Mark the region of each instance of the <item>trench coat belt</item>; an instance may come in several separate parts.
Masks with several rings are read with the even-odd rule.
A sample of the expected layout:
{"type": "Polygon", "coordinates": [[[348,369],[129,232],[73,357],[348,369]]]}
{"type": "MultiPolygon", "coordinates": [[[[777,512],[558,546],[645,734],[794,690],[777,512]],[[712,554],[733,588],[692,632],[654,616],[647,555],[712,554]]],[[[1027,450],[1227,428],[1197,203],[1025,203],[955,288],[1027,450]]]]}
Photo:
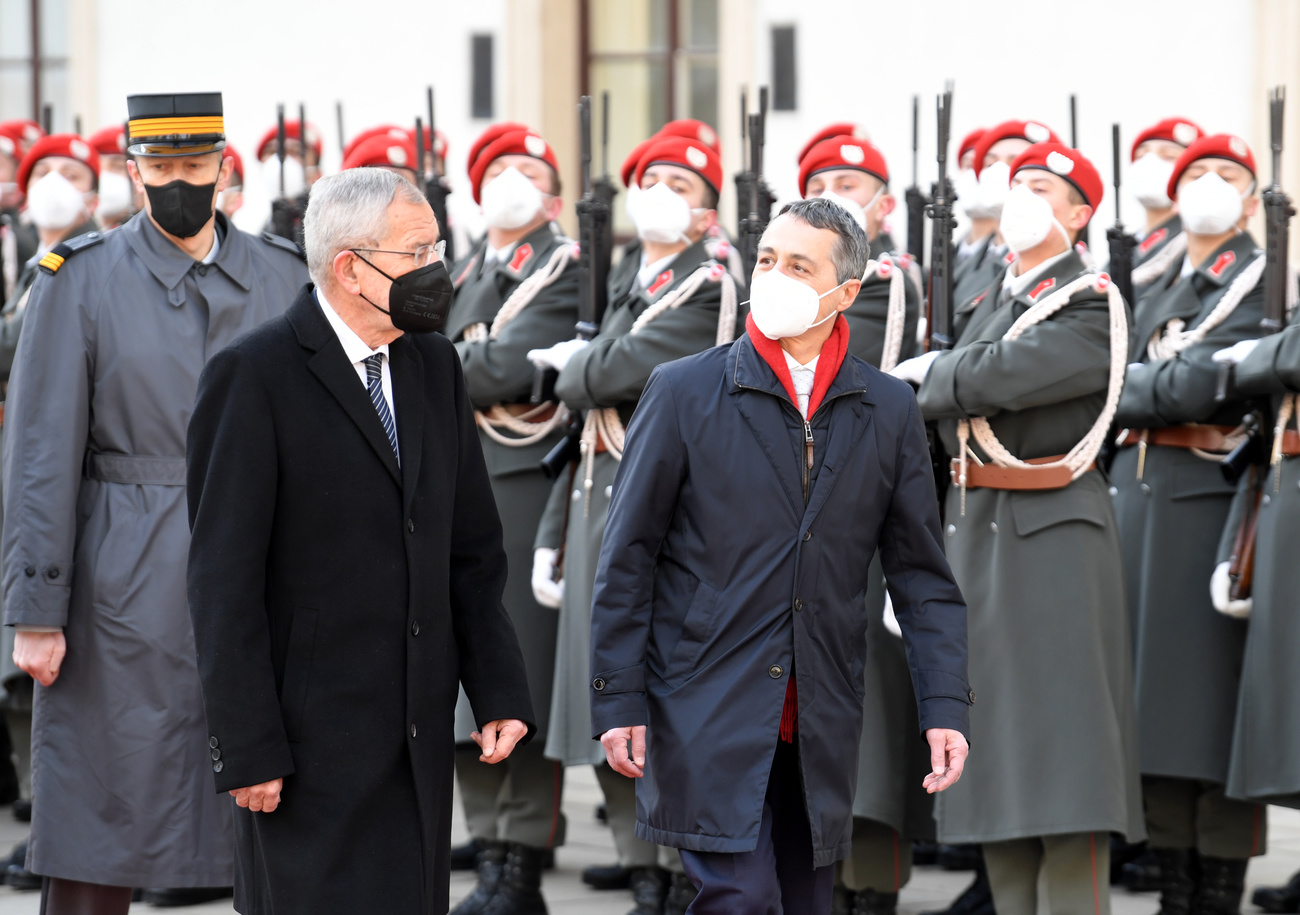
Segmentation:
{"type": "MultiPolygon", "coordinates": [[[[520,417],[533,412],[537,409],[537,405],[527,404],[501,404],[502,409],[514,417],[520,417]]],[[[541,423],[549,421],[557,412],[558,406],[553,403],[544,411],[528,418],[527,421],[533,423],[541,423]]]]}
{"type": "MultiPolygon", "coordinates": [[[[1065,488],[1073,481],[1073,473],[1068,466],[1019,468],[998,466],[991,463],[981,465],[969,460],[966,469],[967,479],[966,488],[986,488],[1002,490],[1044,490],[1065,488]]],[[[950,469],[953,485],[960,485],[960,460],[952,459],[950,469]]],[[[1065,455],[1059,455],[1026,460],[1030,464],[1050,464],[1064,459],[1065,455]]],[[[1096,466],[1094,461],[1086,470],[1093,470],[1096,466]]]]}
{"type": "Polygon", "coordinates": [[[186,482],[186,460],[181,457],[165,457],[87,452],[84,467],[84,474],[88,478],[110,483],[173,486],[184,486],[186,482]]]}
{"type": "MultiPolygon", "coordinates": [[[[1288,429],[1283,434],[1280,452],[1284,456],[1289,457],[1300,456],[1300,433],[1295,430],[1288,429]]],[[[3,414],[2,405],[0,405],[0,419],[3,414]]]]}
{"type": "Polygon", "coordinates": [[[1144,431],[1148,445],[1193,449],[1212,452],[1226,452],[1230,450],[1226,437],[1238,431],[1235,427],[1197,424],[1187,424],[1175,426],[1158,428],[1147,430],[1129,430],[1119,444],[1123,447],[1137,445],[1142,441],[1144,431]]]}
{"type": "Polygon", "coordinates": [[[3,427],[4,421],[5,406],[5,402],[0,401],[0,427],[3,427]]]}

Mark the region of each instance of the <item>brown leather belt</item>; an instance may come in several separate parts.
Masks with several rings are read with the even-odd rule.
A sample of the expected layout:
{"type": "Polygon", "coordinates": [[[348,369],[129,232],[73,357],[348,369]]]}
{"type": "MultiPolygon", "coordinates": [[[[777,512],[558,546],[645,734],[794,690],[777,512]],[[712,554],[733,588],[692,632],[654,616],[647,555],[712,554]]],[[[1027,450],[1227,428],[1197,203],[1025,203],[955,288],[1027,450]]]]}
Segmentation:
{"type": "MultiPolygon", "coordinates": [[[[1290,457],[1300,456],[1300,433],[1295,430],[1286,430],[1283,434],[1281,446],[1281,453],[1283,456],[1290,457]]],[[[0,420],[3,416],[3,406],[0,404],[0,420]]]]}
{"type": "Polygon", "coordinates": [[[1226,452],[1231,450],[1225,438],[1237,431],[1236,427],[1195,424],[1182,425],[1144,430],[1130,430],[1120,442],[1121,446],[1130,446],[1140,444],[1144,435],[1148,445],[1200,450],[1212,452],[1226,452]]]}
{"type": "MultiPolygon", "coordinates": [[[[1019,468],[998,466],[991,463],[981,465],[973,461],[968,461],[966,469],[967,480],[966,489],[987,488],[1001,490],[1047,490],[1064,488],[1073,481],[1073,473],[1068,466],[1019,468]]],[[[952,459],[950,470],[953,485],[960,485],[960,460],[952,459]]],[[[1050,464],[1063,460],[1065,456],[1059,455],[1027,460],[1028,464],[1050,464]]],[[[1094,461],[1086,470],[1093,470],[1096,466],[1094,461]]]]}
{"type": "Polygon", "coordinates": [[[5,406],[5,402],[0,401],[0,427],[3,427],[4,422],[5,406]]]}

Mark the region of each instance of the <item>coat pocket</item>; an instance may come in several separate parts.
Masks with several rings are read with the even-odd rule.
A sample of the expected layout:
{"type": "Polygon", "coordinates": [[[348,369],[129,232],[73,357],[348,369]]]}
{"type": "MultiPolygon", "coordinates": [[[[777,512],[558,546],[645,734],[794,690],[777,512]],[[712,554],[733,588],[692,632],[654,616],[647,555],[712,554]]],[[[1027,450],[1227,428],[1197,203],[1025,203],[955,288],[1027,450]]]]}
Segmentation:
{"type": "Polygon", "coordinates": [[[1113,517],[1113,509],[1104,493],[1092,487],[1083,486],[1076,483],[1062,489],[1043,492],[1011,492],[1010,505],[1018,537],[1027,537],[1057,525],[1072,522],[1082,522],[1105,528],[1113,517]]]}
{"type": "Polygon", "coordinates": [[[286,652],[281,692],[281,707],[287,735],[291,741],[301,736],[308,698],[318,614],[316,610],[298,607],[293,616],[286,652]]]}
{"type": "Polygon", "coordinates": [[[714,634],[715,629],[719,595],[717,590],[700,579],[695,590],[682,625],[682,632],[667,665],[664,680],[674,686],[679,685],[693,673],[704,647],[714,634]]]}

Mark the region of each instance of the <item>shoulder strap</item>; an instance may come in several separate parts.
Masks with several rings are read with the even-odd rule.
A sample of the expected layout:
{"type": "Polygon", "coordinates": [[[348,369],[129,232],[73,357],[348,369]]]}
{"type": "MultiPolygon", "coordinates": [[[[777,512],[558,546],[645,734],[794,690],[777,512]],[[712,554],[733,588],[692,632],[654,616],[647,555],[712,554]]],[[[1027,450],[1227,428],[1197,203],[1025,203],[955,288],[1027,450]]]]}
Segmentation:
{"type": "Polygon", "coordinates": [[[104,233],[96,231],[84,234],[60,243],[48,252],[38,263],[38,267],[48,275],[55,275],[68,258],[80,251],[102,243],[105,237],[104,233]]]}

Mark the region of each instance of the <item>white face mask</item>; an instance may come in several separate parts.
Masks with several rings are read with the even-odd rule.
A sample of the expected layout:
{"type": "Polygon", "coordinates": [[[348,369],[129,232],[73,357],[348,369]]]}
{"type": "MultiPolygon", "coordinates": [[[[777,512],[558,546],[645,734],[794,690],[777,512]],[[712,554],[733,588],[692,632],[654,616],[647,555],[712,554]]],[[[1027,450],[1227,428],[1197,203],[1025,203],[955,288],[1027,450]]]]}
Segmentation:
{"type": "Polygon", "coordinates": [[[980,209],[987,214],[987,218],[995,218],[999,216],[1010,191],[1010,166],[1004,162],[996,162],[981,170],[978,180],[979,190],[977,197],[980,209]]]}
{"type": "Polygon", "coordinates": [[[505,169],[484,186],[481,191],[482,209],[487,225],[494,228],[509,230],[526,226],[537,217],[543,205],[543,194],[524,174],[511,165],[505,169]]]}
{"type": "Polygon", "coordinates": [[[638,235],[643,241],[662,244],[673,244],[684,241],[690,243],[686,233],[692,223],[692,210],[686,199],[663,183],[659,182],[638,194],[634,206],[629,199],[629,213],[637,229],[638,235]]]}
{"type": "MultiPolygon", "coordinates": [[[[293,200],[307,189],[303,164],[297,159],[287,156],[284,160],[284,197],[293,200]]],[[[261,175],[265,192],[269,199],[274,200],[281,198],[280,185],[280,167],[278,158],[273,155],[261,165],[261,175]]]]}
{"type": "Polygon", "coordinates": [[[1173,205],[1167,194],[1167,186],[1173,170],[1174,163],[1159,156],[1152,152],[1148,152],[1135,161],[1129,169],[1129,184],[1137,198],[1145,209],[1166,209],[1173,205]]]}
{"type": "Polygon", "coordinates": [[[867,212],[876,202],[883,191],[883,186],[871,200],[865,208],[852,199],[839,195],[829,189],[820,194],[821,199],[832,201],[845,209],[865,233],[867,229],[867,212]]]}
{"type": "Polygon", "coordinates": [[[842,283],[820,296],[812,287],[792,278],[773,267],[754,276],[750,289],[750,312],[759,330],[770,339],[797,337],[814,327],[834,318],[839,312],[833,311],[821,320],[817,320],[821,299],[846,285],[842,283]]]}
{"type": "Polygon", "coordinates": [[[1044,241],[1049,235],[1054,227],[1058,228],[1069,246],[1069,235],[1056,219],[1050,203],[1043,197],[1035,193],[1026,185],[1022,184],[1010,189],[1002,209],[999,229],[1010,250],[1018,254],[1031,249],[1044,241]]]}
{"type": "Polygon", "coordinates": [[[963,169],[958,174],[954,183],[957,200],[968,217],[972,219],[985,219],[994,217],[998,214],[989,211],[983,204],[979,177],[975,173],[973,169],[963,169]]]}
{"type": "Polygon", "coordinates": [[[1233,229],[1241,217],[1243,210],[1243,196],[1235,188],[1216,173],[1209,172],[1183,186],[1178,191],[1178,206],[1184,227],[1190,233],[1202,235],[1221,235],[1233,229]]]}
{"type": "Polygon", "coordinates": [[[27,209],[33,222],[41,229],[54,230],[68,228],[80,221],[86,209],[86,196],[61,174],[57,172],[51,172],[29,185],[27,195],[27,209]]]}
{"type": "Polygon", "coordinates": [[[103,172],[100,177],[98,193],[99,201],[96,213],[99,217],[119,215],[130,211],[133,203],[133,188],[130,180],[124,175],[113,172],[103,172]]]}
{"type": "Polygon", "coordinates": [[[638,204],[642,192],[640,187],[634,183],[630,186],[626,188],[626,192],[624,204],[625,212],[629,219],[635,226],[637,222],[636,208],[638,204]]]}

